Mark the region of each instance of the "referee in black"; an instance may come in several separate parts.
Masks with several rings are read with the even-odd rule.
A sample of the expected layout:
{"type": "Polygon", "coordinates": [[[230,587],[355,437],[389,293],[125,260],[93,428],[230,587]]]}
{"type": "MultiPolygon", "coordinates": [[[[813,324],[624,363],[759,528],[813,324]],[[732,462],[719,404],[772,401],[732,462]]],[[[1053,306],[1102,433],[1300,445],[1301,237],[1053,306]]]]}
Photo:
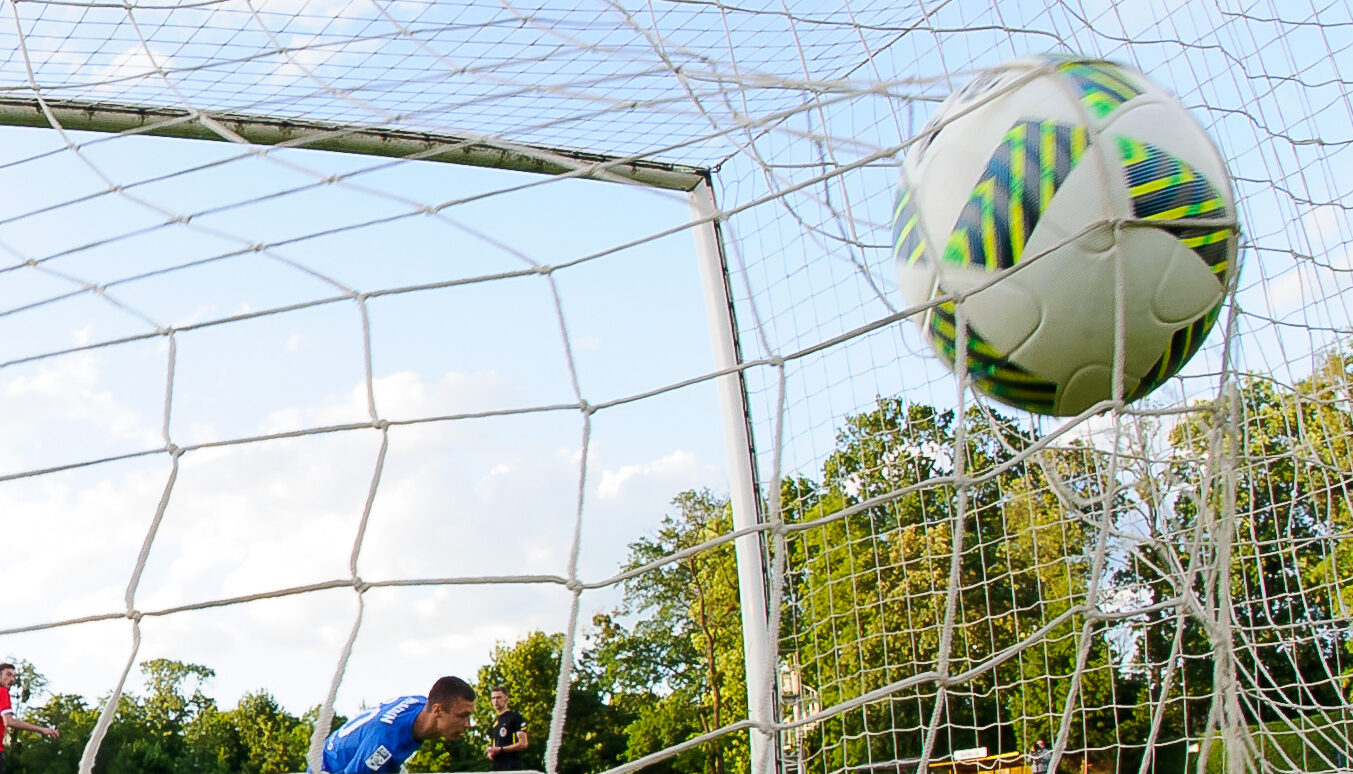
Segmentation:
{"type": "Polygon", "coordinates": [[[493,686],[490,695],[491,703],[497,715],[490,732],[491,736],[490,743],[486,749],[486,756],[492,760],[492,769],[498,771],[522,770],[521,753],[527,748],[529,741],[523,716],[509,708],[509,692],[505,685],[493,686]]]}

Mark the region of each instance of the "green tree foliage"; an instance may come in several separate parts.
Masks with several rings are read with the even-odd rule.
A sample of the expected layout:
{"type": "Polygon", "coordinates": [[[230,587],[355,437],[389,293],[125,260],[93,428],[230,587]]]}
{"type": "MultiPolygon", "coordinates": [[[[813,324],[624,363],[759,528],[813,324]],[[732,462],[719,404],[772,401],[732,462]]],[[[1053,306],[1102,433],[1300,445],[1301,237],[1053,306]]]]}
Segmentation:
{"type": "Polygon", "coordinates": [[[508,687],[511,707],[524,717],[530,745],[522,757],[524,766],[542,770],[554,707],[564,635],[536,631],[511,645],[499,644],[495,648],[488,663],[479,670],[476,683],[480,686],[476,709],[477,745],[482,759],[482,749],[490,743],[488,734],[496,716],[490,703],[490,692],[495,685],[508,687]]]}
{"type": "Polygon", "coordinates": [[[248,755],[231,713],[212,706],[203,710],[184,730],[184,739],[190,760],[185,761],[186,769],[197,774],[233,774],[244,770],[248,755]]]}
{"type": "MultiPolygon", "coordinates": [[[[215,674],[210,668],[160,658],[141,665],[148,691],[144,697],[125,694],[119,698],[119,710],[100,747],[94,770],[98,774],[278,774],[302,770],[314,717],[303,721],[287,713],[267,692],[246,693],[234,710],[222,711],[202,692],[203,684],[215,674]]],[[[74,774],[102,710],[79,696],[53,695],[42,704],[25,709],[32,722],[59,727],[61,734],[56,741],[26,733],[7,749],[6,771],[18,774],[74,774]]]]}
{"type": "Polygon", "coordinates": [[[184,760],[190,759],[184,740],[184,730],[203,711],[214,706],[214,702],[201,693],[202,683],[214,676],[214,672],[206,667],[163,659],[145,662],[141,668],[149,692],[143,699],[125,693],[120,697],[116,723],[112,725],[100,748],[96,764],[108,774],[175,774],[184,760]]]}
{"type": "Polygon", "coordinates": [[[61,736],[55,740],[28,734],[12,734],[6,747],[5,770],[26,773],[50,772],[54,774],[75,774],[87,740],[98,719],[98,710],[89,706],[83,698],[74,695],[57,694],[49,696],[40,706],[30,705],[23,710],[24,719],[37,724],[55,726],[61,730],[61,736]]]}
{"type": "Polygon", "coordinates": [[[245,756],[244,765],[236,770],[249,774],[268,774],[300,771],[305,768],[305,755],[312,727],[284,711],[271,695],[262,691],[247,694],[241,698],[235,710],[229,713],[229,720],[237,731],[245,756]]]}
{"type": "MultiPolygon", "coordinates": [[[[630,544],[627,570],[657,562],[656,568],[627,580],[623,606],[613,614],[595,619],[594,648],[587,662],[597,684],[606,687],[611,707],[627,718],[625,760],[634,760],[747,717],[741,614],[732,542],[713,542],[733,531],[728,500],[706,490],[681,492],[672,502],[676,510],[665,517],[655,536],[630,544]]],[[[654,771],[704,772],[714,774],[747,770],[749,758],[746,734],[727,734],[652,767],[654,771]]]]}
{"type": "MultiPolygon", "coordinates": [[[[555,701],[564,638],[562,634],[546,634],[536,630],[512,645],[499,644],[477,676],[475,725],[465,737],[454,742],[435,740],[425,743],[406,765],[410,771],[466,771],[487,770],[490,764],[484,753],[495,715],[490,702],[490,692],[495,685],[508,687],[511,707],[524,717],[530,743],[522,758],[524,767],[543,770],[555,701]]],[[[588,674],[580,671],[574,674],[568,697],[568,721],[563,730],[563,741],[557,759],[557,770],[566,774],[589,772],[613,766],[624,749],[624,740],[611,708],[603,702],[588,674]]]]}
{"type": "MultiPolygon", "coordinates": [[[[1150,520],[1152,541],[1142,548],[1123,581],[1151,590],[1148,602],[1160,602],[1180,592],[1165,582],[1161,568],[1212,567],[1226,558],[1215,555],[1218,545],[1230,545],[1228,571],[1209,584],[1206,573],[1194,571],[1188,592],[1197,596],[1201,610],[1217,609],[1235,618],[1231,634],[1239,669],[1255,678],[1250,690],[1259,701],[1246,702],[1250,723],[1294,722],[1322,715],[1347,700],[1349,672],[1342,687],[1330,674],[1339,652],[1353,646],[1349,617],[1353,570],[1351,487],[1353,479],[1353,359],[1346,351],[1325,357],[1308,378],[1289,388],[1262,376],[1242,381],[1233,405],[1223,402],[1213,412],[1194,414],[1169,433],[1172,456],[1168,470],[1152,472],[1174,498],[1155,496],[1150,520]],[[1225,542],[1216,533],[1231,511],[1235,519],[1225,542]],[[1225,468],[1212,461],[1220,458],[1234,462],[1225,468]]],[[[1208,733],[1206,710],[1215,691],[1212,669],[1216,642],[1200,619],[1175,607],[1144,616],[1136,628],[1149,670],[1150,695],[1137,714],[1143,726],[1154,703],[1169,702],[1165,716],[1169,734],[1196,736],[1208,733]],[[1174,681],[1163,680],[1173,666],[1174,681]]]]}
{"type": "MultiPolygon", "coordinates": [[[[939,696],[932,674],[967,672],[1014,648],[1035,631],[1050,626],[1050,635],[995,668],[985,669],[944,698],[934,757],[977,744],[1000,750],[1044,733],[1065,704],[1082,643],[1089,649],[1077,707],[1111,707],[1110,649],[1102,631],[1084,632],[1084,618],[1070,611],[1084,598],[1090,562],[1086,533],[1051,488],[1050,470],[1060,486],[1089,501],[1103,497],[1107,487],[1095,452],[1083,447],[1021,455],[1032,441],[1011,430],[1009,424],[973,410],[965,418],[927,406],[880,398],[872,411],[848,418],[826,463],[821,487],[801,478],[782,489],[782,509],[788,521],[809,525],[789,541],[790,591],[783,620],[802,681],[818,706],[828,706],[901,683],[883,699],[834,716],[813,729],[804,741],[804,754],[824,756],[828,769],[919,756],[939,696]],[[951,482],[960,471],[972,481],[960,489],[951,482]],[[946,620],[953,620],[950,639],[944,638],[946,620]],[[963,448],[962,466],[952,455],[963,448]]],[[[1075,744],[1113,733],[1114,717],[1082,709],[1075,744]]]]}

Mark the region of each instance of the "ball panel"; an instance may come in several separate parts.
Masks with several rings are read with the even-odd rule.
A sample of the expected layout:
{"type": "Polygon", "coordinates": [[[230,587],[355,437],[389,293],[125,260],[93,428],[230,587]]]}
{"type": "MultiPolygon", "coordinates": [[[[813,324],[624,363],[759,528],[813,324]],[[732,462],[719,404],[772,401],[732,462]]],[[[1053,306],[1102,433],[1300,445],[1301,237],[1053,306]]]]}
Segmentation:
{"type": "Polygon", "coordinates": [[[954,266],[974,265],[991,272],[1011,267],[1020,260],[1029,237],[1058,190],[1085,153],[1089,142],[1089,134],[1084,128],[1053,121],[1021,121],[1008,131],[991,156],[986,169],[960,213],[943,251],[941,261],[954,266]]]}
{"type": "Polygon", "coordinates": [[[1024,119],[1058,121],[1070,125],[1081,125],[1084,112],[1072,91],[1065,88],[1051,63],[1038,57],[1013,61],[1000,70],[982,72],[974,80],[944,101],[922,130],[921,136],[904,161],[902,173],[905,186],[924,191],[925,204],[921,209],[921,225],[926,233],[941,242],[947,236],[977,183],[985,173],[991,155],[987,150],[998,146],[1011,128],[1024,119]]]}
{"type": "Polygon", "coordinates": [[[919,224],[919,213],[916,208],[912,189],[900,185],[894,210],[893,231],[894,259],[900,263],[910,265],[927,260],[925,239],[919,224]]]}
{"type": "Polygon", "coordinates": [[[1112,372],[1110,364],[1090,363],[1080,367],[1066,378],[1054,410],[1047,413],[1059,416],[1075,415],[1112,396],[1112,372]]]}
{"type": "Polygon", "coordinates": [[[1119,151],[1134,215],[1139,218],[1164,220],[1195,219],[1223,220],[1228,216],[1226,203],[1219,193],[1203,176],[1182,160],[1150,144],[1117,134],[1113,139],[1119,151]]]}
{"type": "MultiPolygon", "coordinates": [[[[1026,263],[1046,260],[1043,256],[1067,245],[1070,240],[1077,240],[1080,249],[1095,255],[1106,252],[1115,241],[1111,224],[1117,218],[1131,216],[1126,210],[1124,186],[1105,177],[1106,165],[1092,145],[1087,151],[1088,157],[1074,167],[1058,187],[1056,196],[1048,203],[1035,228],[1030,235],[1022,258],[1026,263]]],[[[1057,274],[1050,274],[1044,280],[1057,283],[1057,274]]]]}
{"type": "MultiPolygon", "coordinates": [[[[1014,363],[1013,355],[1044,325],[1044,310],[1038,291],[1012,277],[1008,277],[977,292],[965,302],[965,310],[969,324],[994,351],[1006,354],[1006,358],[1014,363]]],[[[938,288],[941,293],[970,290],[989,282],[990,276],[977,272],[948,272],[938,288]]]]}
{"type": "MultiPolygon", "coordinates": [[[[1012,363],[969,326],[966,338],[967,371],[978,389],[1006,403],[1040,413],[1053,413],[1057,399],[1057,384],[1038,377],[1012,363]]],[[[952,369],[957,361],[955,302],[946,302],[936,306],[930,314],[927,327],[932,345],[940,356],[952,369]]]]}
{"type": "Polygon", "coordinates": [[[1160,149],[1187,164],[1217,188],[1228,210],[1234,211],[1234,200],[1225,163],[1206,132],[1193,116],[1167,93],[1153,86],[1153,91],[1123,106],[1102,124],[1101,131],[1108,135],[1130,137],[1160,149]]]}
{"type": "Polygon", "coordinates": [[[1108,62],[1098,61],[1070,60],[1062,63],[1057,69],[1078,91],[1081,103],[1092,118],[1102,119],[1127,102],[1145,93],[1139,83],[1122,67],[1108,62]]]}
{"type": "Polygon", "coordinates": [[[1140,399],[1156,389],[1180,371],[1183,367],[1197,352],[1219,316],[1223,304],[1219,302],[1202,317],[1190,324],[1177,329],[1172,336],[1170,343],[1156,363],[1141,379],[1137,386],[1124,397],[1129,402],[1140,399]]]}
{"type": "MultiPolygon", "coordinates": [[[[1151,308],[1153,294],[1184,250],[1158,250],[1160,240],[1172,241],[1168,235],[1148,230],[1117,231],[1109,249],[1099,253],[1086,252],[1083,239],[1070,242],[998,283],[1020,285],[1041,309],[1042,325],[1017,348],[1005,351],[1011,362],[1033,373],[1063,385],[1088,362],[1112,363],[1118,338],[1115,329],[1120,260],[1125,304],[1125,371],[1130,385],[1150,368],[1174,331],[1172,327],[1157,320],[1151,308]]],[[[998,328],[1010,313],[1006,308],[984,306],[972,312],[973,326],[984,331],[998,328]]],[[[974,301],[982,300],[984,291],[972,297],[974,301]]]]}
{"type": "Polygon", "coordinates": [[[1202,262],[1209,267],[1219,283],[1224,284],[1236,249],[1232,210],[1223,191],[1228,185],[1217,186],[1191,165],[1151,144],[1118,135],[1115,140],[1119,149],[1128,183],[1133,213],[1138,218],[1153,220],[1190,220],[1209,221],[1215,224],[1209,227],[1170,225],[1161,226],[1189,247],[1202,262]]]}
{"type": "Polygon", "coordinates": [[[1214,228],[1206,227],[1194,228],[1177,226],[1167,229],[1184,245],[1190,249],[1209,267],[1212,273],[1223,286],[1228,280],[1237,251],[1237,236],[1233,228],[1214,228]]]}
{"type": "Polygon", "coordinates": [[[893,251],[894,260],[905,302],[909,306],[921,305],[933,297],[935,285],[935,266],[930,256],[913,190],[904,184],[899,186],[898,198],[894,208],[893,251]]]}
{"type": "Polygon", "coordinates": [[[1150,240],[1154,250],[1167,257],[1167,267],[1161,275],[1157,287],[1145,296],[1150,305],[1144,312],[1159,323],[1173,327],[1191,322],[1205,313],[1221,300],[1224,288],[1215,275],[1212,267],[1198,259],[1197,253],[1169,233],[1154,229],[1134,229],[1143,241],[1150,240]]]}

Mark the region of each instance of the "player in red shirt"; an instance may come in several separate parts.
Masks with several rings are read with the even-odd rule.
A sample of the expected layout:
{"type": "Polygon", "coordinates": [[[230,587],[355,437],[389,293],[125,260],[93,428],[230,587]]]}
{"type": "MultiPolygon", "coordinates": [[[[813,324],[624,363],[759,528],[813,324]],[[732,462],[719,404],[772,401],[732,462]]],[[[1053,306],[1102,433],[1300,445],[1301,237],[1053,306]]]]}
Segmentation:
{"type": "Polygon", "coordinates": [[[59,731],[53,727],[47,727],[31,724],[14,717],[9,690],[18,680],[15,665],[8,663],[0,663],[0,774],[4,772],[4,750],[3,746],[4,732],[9,729],[27,730],[55,738],[59,737],[59,731]]]}

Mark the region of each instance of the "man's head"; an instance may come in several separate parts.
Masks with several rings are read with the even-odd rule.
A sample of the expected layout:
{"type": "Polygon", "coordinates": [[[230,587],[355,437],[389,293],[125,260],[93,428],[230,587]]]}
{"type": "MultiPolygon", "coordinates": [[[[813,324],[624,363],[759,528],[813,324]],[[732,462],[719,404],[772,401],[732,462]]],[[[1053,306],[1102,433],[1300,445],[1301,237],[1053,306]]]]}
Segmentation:
{"type": "Polygon", "coordinates": [[[8,689],[17,682],[17,673],[15,665],[10,663],[0,663],[0,688],[8,689]]]}
{"type": "Polygon", "coordinates": [[[468,728],[474,710],[475,690],[464,681],[454,676],[446,676],[437,680],[428,694],[427,706],[424,711],[430,717],[432,734],[449,741],[454,740],[463,735],[468,728]]]}
{"type": "Polygon", "coordinates": [[[492,687],[490,697],[492,706],[495,712],[500,714],[506,711],[509,707],[509,692],[506,686],[499,685],[492,687]]]}

